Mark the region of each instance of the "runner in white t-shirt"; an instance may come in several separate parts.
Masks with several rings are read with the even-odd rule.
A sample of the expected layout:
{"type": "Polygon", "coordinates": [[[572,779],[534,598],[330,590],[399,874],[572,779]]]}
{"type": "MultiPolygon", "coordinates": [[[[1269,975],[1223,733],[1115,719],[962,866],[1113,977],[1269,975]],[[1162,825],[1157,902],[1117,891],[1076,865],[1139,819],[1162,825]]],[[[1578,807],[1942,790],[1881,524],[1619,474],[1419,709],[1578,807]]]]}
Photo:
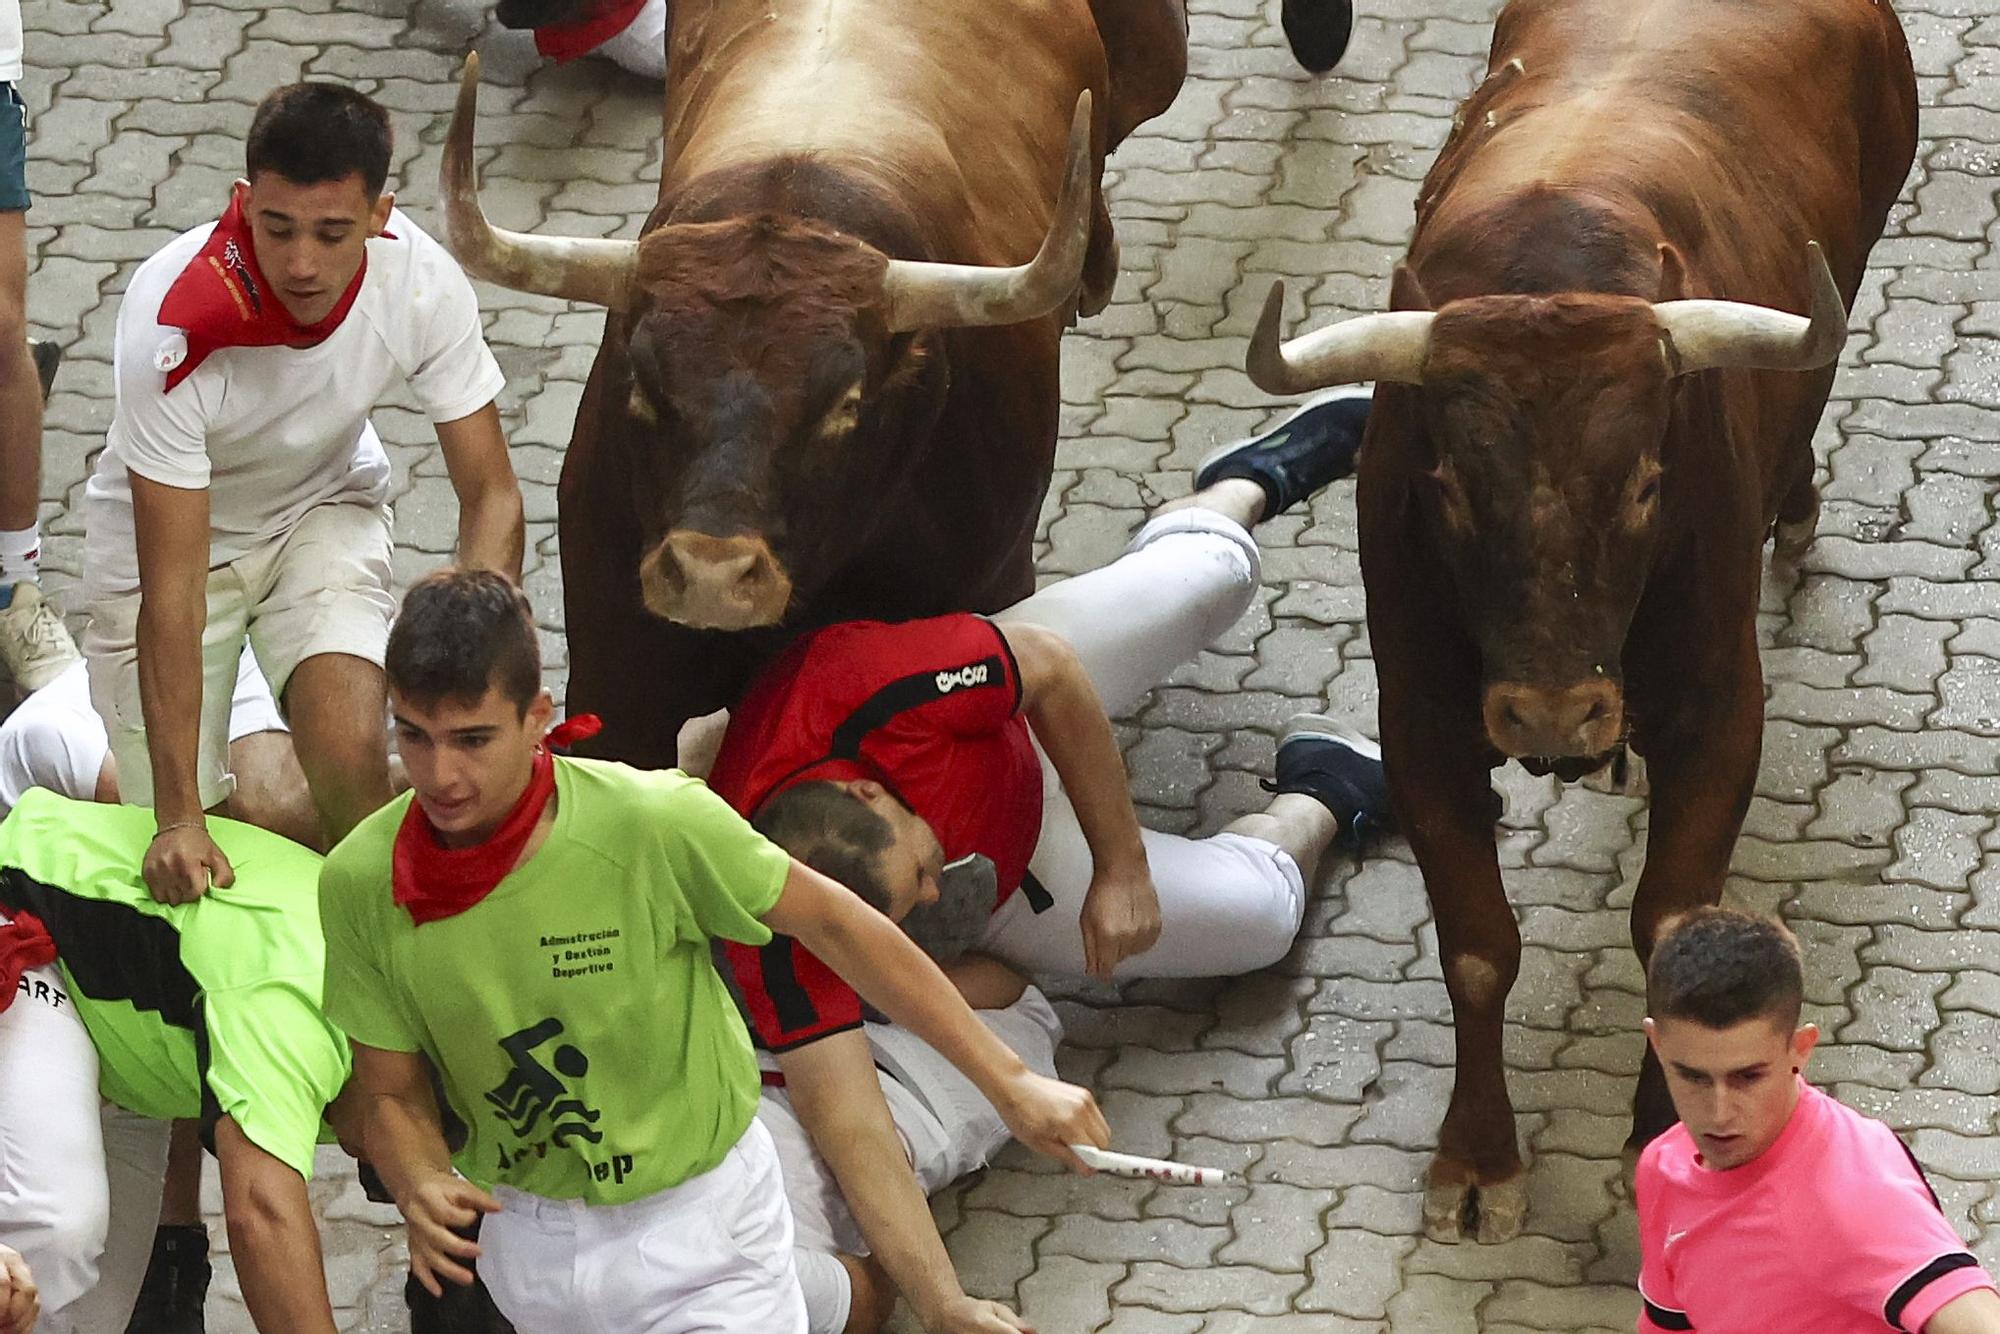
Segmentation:
{"type": "Polygon", "coordinates": [[[87,587],[93,615],[85,637],[93,703],[107,724],[125,801],[155,807],[159,831],[142,868],[156,898],[183,903],[234,876],[203,820],[232,790],[226,752],[230,686],[246,632],[284,710],[329,843],[389,798],[382,657],[392,610],[388,461],[367,414],[398,382],[406,385],[434,424],[460,505],[458,561],[518,577],[523,543],[522,504],[493,401],[505,380],[481,336],[477,301],[463,272],[383,191],[392,143],[386,111],[342,85],[305,82],[275,90],[257,109],[246,144],[247,180],[237,182],[222,220],[180,236],[138,269],[116,322],[116,415],[85,498],[87,587]]]}

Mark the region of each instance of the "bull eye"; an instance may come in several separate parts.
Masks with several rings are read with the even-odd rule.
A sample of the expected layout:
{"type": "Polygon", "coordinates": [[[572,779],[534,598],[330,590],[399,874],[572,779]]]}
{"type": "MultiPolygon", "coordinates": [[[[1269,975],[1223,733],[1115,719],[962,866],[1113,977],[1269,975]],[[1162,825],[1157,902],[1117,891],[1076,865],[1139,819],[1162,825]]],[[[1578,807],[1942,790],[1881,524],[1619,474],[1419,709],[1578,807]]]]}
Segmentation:
{"type": "Polygon", "coordinates": [[[1647,506],[1658,499],[1661,487],[1661,479],[1659,474],[1655,473],[1640,488],[1635,499],[1635,503],[1640,506],[1647,506]]]}
{"type": "Polygon", "coordinates": [[[848,436],[858,427],[863,393],[863,386],[857,381],[848,388],[820,420],[815,433],[823,441],[834,443],[848,436]]]}

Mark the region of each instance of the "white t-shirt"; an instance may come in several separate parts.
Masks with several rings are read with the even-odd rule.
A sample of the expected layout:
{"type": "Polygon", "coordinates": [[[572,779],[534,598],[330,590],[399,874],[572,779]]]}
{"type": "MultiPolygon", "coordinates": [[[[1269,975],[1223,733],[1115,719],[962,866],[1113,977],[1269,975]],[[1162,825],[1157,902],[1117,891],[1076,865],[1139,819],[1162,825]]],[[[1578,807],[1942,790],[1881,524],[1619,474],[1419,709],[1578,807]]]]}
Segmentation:
{"type": "Polygon", "coordinates": [[[231,347],[216,350],[168,393],[164,375],[186,352],[185,333],[157,322],[166,293],[211,234],[214,223],[187,232],[150,257],[134,274],[117,316],[114,358],[117,402],[107,440],[85,493],[87,591],[92,597],[129,592],[138,582],[128,470],[159,484],[210,491],[211,569],[239,558],[288,533],[309,510],[328,501],[379,506],[386,501],[391,467],[367,416],[398,379],[406,382],[432,422],[457,421],[493,401],[505,379],[483,338],[475,293],[453,258],[400,211],[393,211],[387,229],[395,239],[371,238],[364,284],[347,316],[328,339],[311,348],[231,347]]]}
{"type": "Polygon", "coordinates": [[[24,39],[19,0],[0,0],[0,82],[18,83],[23,74],[24,39]]]}

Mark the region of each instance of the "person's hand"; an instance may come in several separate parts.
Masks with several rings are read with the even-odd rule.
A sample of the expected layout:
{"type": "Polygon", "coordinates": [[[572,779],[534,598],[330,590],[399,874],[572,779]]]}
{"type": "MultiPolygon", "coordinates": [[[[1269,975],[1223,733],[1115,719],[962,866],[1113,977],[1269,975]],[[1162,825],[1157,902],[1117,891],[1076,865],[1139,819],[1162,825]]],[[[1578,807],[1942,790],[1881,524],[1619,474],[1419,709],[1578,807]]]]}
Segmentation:
{"type": "Polygon", "coordinates": [[[1109,1144],[1109,1127],[1089,1090],[1023,1069],[995,1105],[1015,1138],[1033,1150],[1060,1161],[1082,1175],[1093,1174],[1069,1146],[1082,1143],[1105,1149],[1109,1144]]]}
{"type": "Polygon", "coordinates": [[[459,1232],[470,1227],[481,1213],[496,1213],[503,1207],[488,1193],[450,1172],[434,1172],[426,1177],[397,1202],[406,1222],[411,1272],[434,1298],[443,1296],[443,1279],[460,1286],[469,1286],[475,1277],[468,1265],[480,1255],[480,1246],[459,1232]]]}
{"type": "Polygon", "coordinates": [[[229,887],[234,881],[233,868],[225,855],[213,841],[205,827],[197,824],[179,824],[162,829],[150,843],[142,864],[142,875],[155,901],[170,904],[190,904],[212,886],[229,887]]]}
{"type": "Polygon", "coordinates": [[[5,1246],[0,1246],[0,1334],[28,1334],[34,1327],[40,1312],[38,1291],[26,1264],[19,1253],[5,1246]]]}
{"type": "Polygon", "coordinates": [[[942,1310],[919,1320],[927,1334],[1034,1334],[1036,1328],[1003,1304],[962,1296],[942,1310]]]}
{"type": "Polygon", "coordinates": [[[1129,868],[1100,868],[1093,876],[1081,910],[1081,926],[1086,968],[1093,976],[1108,982],[1119,963],[1151,948],[1159,938],[1162,927],[1158,896],[1144,859],[1129,868]]]}

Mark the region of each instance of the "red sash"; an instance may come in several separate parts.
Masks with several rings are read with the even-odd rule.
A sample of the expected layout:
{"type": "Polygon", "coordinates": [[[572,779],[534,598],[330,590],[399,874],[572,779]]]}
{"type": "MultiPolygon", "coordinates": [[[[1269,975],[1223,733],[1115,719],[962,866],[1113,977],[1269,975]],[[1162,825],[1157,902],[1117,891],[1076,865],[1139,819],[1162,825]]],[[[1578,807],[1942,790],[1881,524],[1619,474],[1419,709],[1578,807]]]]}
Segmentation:
{"type": "Polygon", "coordinates": [[[478,844],[461,848],[444,847],[419,800],[412,800],[397,834],[392,852],[392,891],[394,902],[407,910],[417,926],[459,914],[477,904],[514,869],[556,789],[550,745],[564,747],[601,731],[601,720],[594,714],[580,714],[549,730],[546,744],[536,749],[528,785],[491,837],[478,844]]]}
{"type": "Polygon", "coordinates": [[[598,0],[597,4],[582,18],[571,23],[535,28],[534,35],[537,49],[543,55],[561,63],[583,56],[629,27],[643,9],[648,0],[598,0]]]}
{"type": "Polygon", "coordinates": [[[0,926],[0,1012],[6,1011],[15,999],[21,977],[29,969],[53,962],[57,956],[56,945],[43,923],[32,914],[21,912],[14,915],[11,922],[0,926]]]}
{"type": "Polygon", "coordinates": [[[259,347],[317,342],[333,333],[350,311],[366,276],[366,258],[331,313],[313,325],[302,325],[292,318],[258,268],[249,224],[237,192],[233,191],[230,204],[199,252],[175,280],[163,302],[157,323],[186,332],[187,351],[183,360],[166,370],[165,389],[170,392],[216,350],[239,346],[259,347]]]}

